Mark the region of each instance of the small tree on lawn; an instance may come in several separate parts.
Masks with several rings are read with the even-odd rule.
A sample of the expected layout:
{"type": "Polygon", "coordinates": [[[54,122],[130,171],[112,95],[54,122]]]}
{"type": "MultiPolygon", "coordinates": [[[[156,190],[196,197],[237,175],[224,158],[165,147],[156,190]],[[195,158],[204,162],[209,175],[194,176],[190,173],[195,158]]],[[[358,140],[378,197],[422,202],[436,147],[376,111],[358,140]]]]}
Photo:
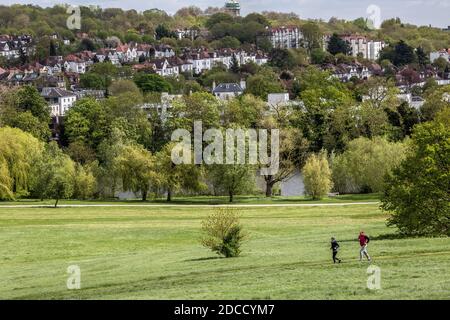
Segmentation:
{"type": "Polygon", "coordinates": [[[74,190],[75,168],[75,164],[68,155],[64,154],[55,142],[51,142],[47,146],[42,159],[35,165],[36,174],[36,178],[34,182],[34,189],[37,195],[42,199],[50,198],[51,199],[55,199],[55,208],[56,208],[60,199],[70,198],[73,194],[74,190]]]}
{"type": "Polygon", "coordinates": [[[303,169],[303,175],[306,192],[309,195],[315,200],[321,199],[324,196],[328,194],[332,187],[331,171],[328,163],[326,153],[322,152],[318,154],[312,154],[306,161],[305,165],[303,169]]]}
{"type": "Polygon", "coordinates": [[[228,208],[216,208],[214,213],[207,217],[202,223],[202,229],[204,236],[201,241],[204,246],[210,249],[214,252],[227,258],[240,256],[241,250],[241,246],[247,235],[243,231],[242,225],[240,223],[240,214],[236,209],[228,208]]]}

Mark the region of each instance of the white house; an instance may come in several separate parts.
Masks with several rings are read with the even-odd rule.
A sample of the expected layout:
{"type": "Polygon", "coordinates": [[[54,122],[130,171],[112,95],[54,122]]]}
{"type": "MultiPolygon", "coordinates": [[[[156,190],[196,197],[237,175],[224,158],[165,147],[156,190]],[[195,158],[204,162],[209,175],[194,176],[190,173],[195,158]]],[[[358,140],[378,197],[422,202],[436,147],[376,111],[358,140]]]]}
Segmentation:
{"type": "Polygon", "coordinates": [[[278,28],[274,28],[268,29],[269,33],[269,38],[274,48],[281,48],[285,49],[296,48],[300,48],[303,39],[303,35],[298,27],[280,27],[278,28]]]}
{"type": "Polygon", "coordinates": [[[41,96],[48,102],[51,109],[51,114],[53,117],[64,116],[67,111],[72,107],[75,102],[77,98],[75,93],[60,88],[50,87],[46,87],[42,89],[41,96]]]}
{"type": "Polygon", "coordinates": [[[351,52],[352,56],[356,57],[359,55],[366,59],[373,60],[378,60],[381,51],[385,46],[385,42],[381,41],[368,40],[365,36],[353,35],[346,35],[348,36],[343,36],[343,40],[347,41],[351,48],[351,52]]]}
{"type": "Polygon", "coordinates": [[[82,74],[86,72],[86,63],[82,60],[74,55],[68,55],[65,59],[64,66],[65,70],[69,72],[72,72],[82,74]]]}

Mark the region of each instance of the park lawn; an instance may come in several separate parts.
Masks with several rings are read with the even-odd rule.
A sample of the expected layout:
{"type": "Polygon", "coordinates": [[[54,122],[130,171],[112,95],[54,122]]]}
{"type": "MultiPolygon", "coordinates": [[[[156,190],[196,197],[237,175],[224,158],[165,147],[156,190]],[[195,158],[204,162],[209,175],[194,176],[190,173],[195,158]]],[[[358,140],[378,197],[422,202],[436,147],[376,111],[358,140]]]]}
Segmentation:
{"type": "Polygon", "coordinates": [[[249,240],[243,247],[242,257],[226,259],[219,258],[199,244],[201,219],[212,212],[212,208],[166,207],[127,207],[39,208],[0,208],[0,299],[450,299],[450,238],[417,238],[403,239],[393,236],[396,230],[385,226],[387,215],[380,211],[377,204],[342,206],[241,208],[242,222],[249,234],[249,240]],[[358,262],[358,243],[355,239],[360,229],[364,229],[371,237],[369,251],[373,258],[373,264],[381,268],[381,290],[367,290],[367,264],[358,262]],[[81,290],[68,290],[66,286],[68,265],[78,265],[81,269],[81,290]],[[332,265],[328,239],[333,235],[340,241],[342,264],[332,265]]]}
{"type": "MultiPolygon", "coordinates": [[[[381,195],[376,193],[370,194],[348,194],[331,197],[326,197],[320,200],[313,200],[309,197],[303,196],[294,196],[284,197],[280,196],[266,197],[262,195],[239,196],[235,196],[233,204],[270,204],[321,203],[336,203],[359,202],[378,202],[381,195]]],[[[138,199],[132,200],[90,200],[86,201],[74,200],[60,200],[57,204],[62,205],[97,204],[105,205],[112,204],[154,205],[155,204],[159,205],[163,204],[204,205],[229,204],[229,200],[228,196],[179,196],[173,198],[171,202],[167,202],[165,198],[160,198],[149,200],[144,202],[138,199]]],[[[48,206],[54,205],[55,201],[47,199],[42,201],[37,199],[20,199],[16,201],[0,201],[0,207],[6,205],[17,205],[48,206]]]]}

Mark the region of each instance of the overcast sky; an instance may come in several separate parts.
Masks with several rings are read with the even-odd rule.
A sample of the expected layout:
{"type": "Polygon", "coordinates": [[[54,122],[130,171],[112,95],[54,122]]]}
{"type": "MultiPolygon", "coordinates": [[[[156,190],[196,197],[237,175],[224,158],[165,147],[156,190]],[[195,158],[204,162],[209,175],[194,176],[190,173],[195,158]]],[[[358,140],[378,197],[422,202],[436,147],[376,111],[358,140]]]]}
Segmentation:
{"type": "MultiPolygon", "coordinates": [[[[367,7],[372,4],[377,5],[381,10],[381,19],[384,20],[393,17],[399,17],[404,21],[419,25],[432,25],[438,27],[446,27],[450,25],[450,0],[338,0],[241,0],[242,14],[267,10],[286,12],[294,12],[302,18],[322,18],[327,21],[330,17],[335,16],[339,18],[352,19],[363,16],[367,16],[366,11],[367,7]]],[[[0,0],[0,4],[33,3],[44,7],[59,3],[67,3],[72,5],[89,4],[99,5],[103,7],[120,7],[124,9],[135,9],[139,11],[154,8],[162,9],[169,13],[174,13],[180,8],[185,6],[194,5],[203,9],[209,6],[223,7],[225,0],[214,1],[210,0],[166,0],[160,1],[146,0],[52,0],[0,0]]]]}

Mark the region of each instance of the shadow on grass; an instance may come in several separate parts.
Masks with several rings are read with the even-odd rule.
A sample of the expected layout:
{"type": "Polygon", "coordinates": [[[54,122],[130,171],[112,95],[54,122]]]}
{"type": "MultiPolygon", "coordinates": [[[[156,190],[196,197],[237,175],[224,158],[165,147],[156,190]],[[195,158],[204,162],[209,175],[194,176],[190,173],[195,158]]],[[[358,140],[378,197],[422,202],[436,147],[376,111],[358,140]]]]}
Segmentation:
{"type": "MultiPolygon", "coordinates": [[[[409,238],[413,238],[413,237],[405,235],[398,233],[391,233],[387,234],[382,234],[374,236],[370,236],[369,234],[370,240],[370,241],[385,240],[395,240],[409,238]]],[[[358,240],[356,236],[355,239],[348,239],[338,240],[338,242],[358,242],[358,240]]]]}
{"type": "Polygon", "coordinates": [[[183,260],[186,262],[191,262],[204,261],[220,259],[225,259],[222,257],[216,256],[218,257],[206,257],[191,259],[183,260]]]}

